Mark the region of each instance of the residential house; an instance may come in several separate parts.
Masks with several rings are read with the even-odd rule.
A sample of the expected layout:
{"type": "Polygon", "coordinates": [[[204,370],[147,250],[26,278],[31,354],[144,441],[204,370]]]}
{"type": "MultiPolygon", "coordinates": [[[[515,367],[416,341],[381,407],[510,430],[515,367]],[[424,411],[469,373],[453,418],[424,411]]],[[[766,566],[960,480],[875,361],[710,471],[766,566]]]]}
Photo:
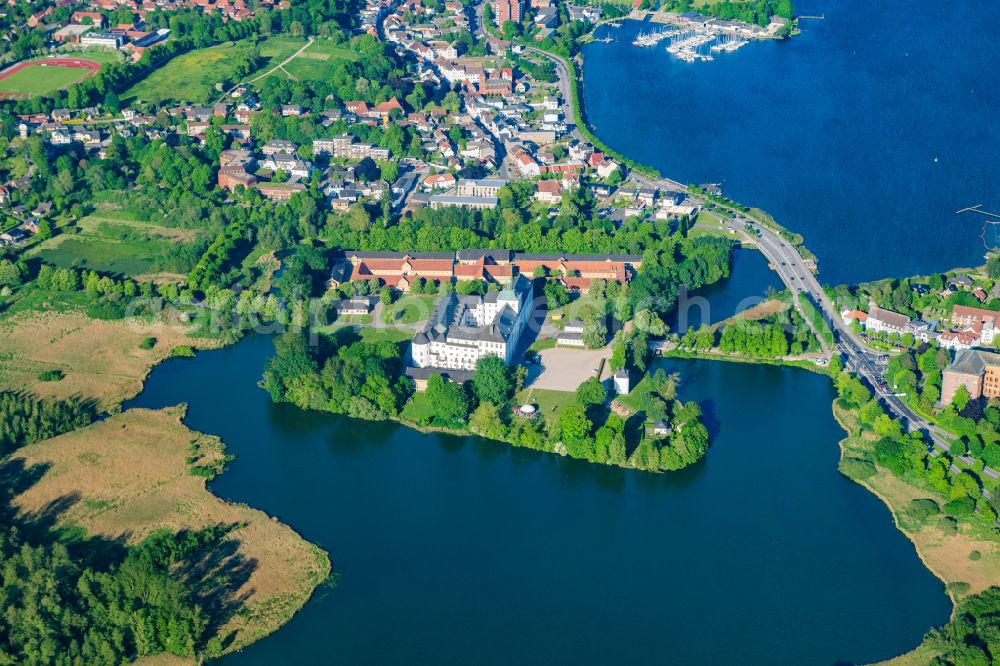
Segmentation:
{"type": "Polygon", "coordinates": [[[542,203],[551,204],[557,204],[561,202],[562,198],[562,186],[560,181],[552,180],[543,180],[538,182],[536,192],[533,197],[542,203]]]}

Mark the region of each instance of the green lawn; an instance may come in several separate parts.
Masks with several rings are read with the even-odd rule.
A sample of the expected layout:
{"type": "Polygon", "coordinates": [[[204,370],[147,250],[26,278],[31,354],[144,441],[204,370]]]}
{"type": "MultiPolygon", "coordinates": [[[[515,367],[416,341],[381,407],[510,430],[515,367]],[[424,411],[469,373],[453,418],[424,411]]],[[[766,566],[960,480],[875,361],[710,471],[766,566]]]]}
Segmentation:
{"type": "MultiPolygon", "coordinates": [[[[285,66],[287,73],[296,79],[314,81],[328,78],[333,67],[338,63],[344,61],[354,61],[360,58],[358,54],[331,41],[319,39],[315,42],[305,51],[285,66]]],[[[301,41],[296,49],[302,47],[301,41]]]]}
{"type": "Polygon", "coordinates": [[[529,389],[522,391],[515,396],[516,405],[531,404],[536,405],[538,412],[547,420],[550,432],[554,432],[558,425],[558,416],[562,407],[576,402],[576,392],[569,392],[541,389],[529,389]]]}
{"type": "Polygon", "coordinates": [[[619,402],[630,409],[635,413],[643,410],[645,403],[645,397],[650,388],[651,382],[648,375],[644,375],[640,381],[628,394],[614,396],[619,402]]]}
{"type": "Polygon", "coordinates": [[[360,339],[370,342],[392,341],[397,343],[408,342],[413,336],[413,332],[407,329],[383,328],[371,326],[372,320],[371,314],[340,317],[336,323],[315,328],[314,333],[331,336],[340,340],[339,344],[345,344],[360,339]]]}
{"type": "Polygon", "coordinates": [[[125,61],[125,57],[122,52],[117,50],[97,47],[92,47],[86,50],[81,50],[70,47],[58,48],[58,57],[73,58],[83,59],[103,64],[117,63],[125,61]]]}
{"type": "Polygon", "coordinates": [[[555,338],[537,338],[529,347],[529,352],[539,352],[543,350],[553,348],[557,346],[557,342],[555,338]]]}
{"type": "Polygon", "coordinates": [[[383,322],[389,324],[413,324],[428,319],[437,296],[431,295],[406,295],[391,305],[385,307],[382,316],[383,322]]]}
{"type": "Polygon", "coordinates": [[[427,398],[426,393],[421,392],[417,392],[413,394],[400,413],[400,417],[404,420],[419,424],[428,424],[434,416],[433,403],[427,398]]]}
{"type": "Polygon", "coordinates": [[[164,271],[182,273],[187,272],[196,257],[195,247],[208,240],[199,230],[166,228],[143,222],[110,218],[93,215],[80,220],[76,226],[46,241],[30,251],[31,255],[59,267],[78,267],[107,273],[131,276],[164,271]]]}
{"type": "MultiPolygon", "coordinates": [[[[144,101],[168,99],[200,103],[207,102],[216,95],[215,84],[224,81],[232,83],[233,70],[227,59],[237,46],[235,42],[227,42],[219,45],[195,50],[175,57],[145,78],[134,85],[122,95],[123,100],[139,99],[144,101]]],[[[257,71],[264,72],[292,54],[306,42],[302,38],[271,37],[260,44],[261,60],[257,71]]]]}
{"type": "Polygon", "coordinates": [[[69,87],[78,82],[90,74],[90,70],[82,68],[45,66],[40,63],[23,69],[0,81],[0,93],[13,93],[35,95],[41,95],[69,87]]]}
{"type": "Polygon", "coordinates": [[[593,297],[589,295],[576,295],[569,303],[561,307],[550,310],[550,315],[562,315],[562,320],[557,320],[553,319],[553,323],[557,325],[563,324],[568,320],[572,320],[576,319],[581,320],[594,313],[603,314],[606,312],[607,304],[606,300],[602,298],[593,297]]]}
{"type": "Polygon", "coordinates": [[[387,329],[381,328],[368,327],[359,329],[359,333],[362,339],[368,342],[379,342],[383,341],[400,342],[407,342],[412,339],[413,335],[412,331],[400,329],[387,329]]]}

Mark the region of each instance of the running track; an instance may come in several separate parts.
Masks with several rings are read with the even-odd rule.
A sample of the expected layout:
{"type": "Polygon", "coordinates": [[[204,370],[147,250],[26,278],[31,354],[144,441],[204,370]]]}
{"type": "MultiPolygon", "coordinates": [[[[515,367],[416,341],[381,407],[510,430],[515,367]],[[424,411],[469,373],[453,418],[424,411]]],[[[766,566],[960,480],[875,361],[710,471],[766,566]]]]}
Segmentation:
{"type": "MultiPolygon", "coordinates": [[[[89,71],[80,80],[90,77],[97,73],[101,69],[101,64],[96,62],[82,59],[68,58],[45,59],[21,62],[0,73],[0,81],[28,67],[37,66],[51,66],[84,69],[89,71]]],[[[19,93],[0,93],[0,99],[11,98],[20,98],[27,97],[30,95],[19,93]]]]}

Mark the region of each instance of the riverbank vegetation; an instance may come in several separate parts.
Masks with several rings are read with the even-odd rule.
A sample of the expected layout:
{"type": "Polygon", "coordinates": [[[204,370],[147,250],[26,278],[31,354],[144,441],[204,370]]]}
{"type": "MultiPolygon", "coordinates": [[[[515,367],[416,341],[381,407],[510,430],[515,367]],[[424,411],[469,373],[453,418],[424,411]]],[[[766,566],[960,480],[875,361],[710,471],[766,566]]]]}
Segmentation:
{"type": "MultiPolygon", "coordinates": [[[[887,470],[907,483],[937,494],[942,502],[942,512],[953,517],[973,520],[991,527],[998,516],[1000,500],[985,496],[982,490],[995,488],[996,481],[982,475],[982,468],[969,467],[961,458],[965,452],[964,448],[953,447],[947,451],[937,451],[931,455],[932,446],[918,433],[907,433],[900,422],[887,414],[859,379],[842,372],[836,379],[840,407],[857,411],[858,426],[865,432],[873,435],[862,459],[887,470]]],[[[993,433],[985,435],[991,439],[997,438],[996,428],[988,425],[986,429],[993,433]]]]}
{"type": "MultiPolygon", "coordinates": [[[[958,605],[949,625],[930,631],[914,655],[915,663],[958,664],[990,663],[996,650],[988,620],[980,626],[978,618],[964,616],[988,608],[987,616],[994,616],[1000,609],[996,601],[996,586],[1000,584],[1000,538],[996,524],[1000,493],[987,497],[982,493],[989,481],[948,452],[930,453],[931,447],[919,433],[906,433],[899,422],[886,414],[859,380],[843,373],[836,378],[838,397],[833,411],[848,435],[841,443],[841,472],[869,489],[888,505],[898,526],[914,543],[920,556],[931,571],[943,581],[950,596],[958,605]]],[[[906,656],[888,663],[907,663],[906,656]]]]}
{"type": "Polygon", "coordinates": [[[713,326],[703,324],[696,329],[692,326],[678,339],[676,348],[680,351],[726,355],[758,359],[779,359],[789,356],[799,356],[820,351],[821,347],[815,336],[796,310],[787,306],[779,308],[775,307],[761,308],[755,312],[751,310],[713,326]]]}
{"type": "Polygon", "coordinates": [[[3,352],[0,356],[0,389],[19,392],[26,391],[37,397],[68,398],[77,396],[84,400],[94,401],[100,411],[105,411],[138,393],[150,369],[169,356],[176,345],[195,344],[203,348],[217,346],[217,341],[188,337],[187,327],[173,326],[166,322],[149,320],[148,324],[133,326],[123,320],[103,320],[90,317],[76,309],[33,313],[26,311],[0,319],[0,333],[4,340],[3,352]],[[40,373],[57,368],[63,375],[58,381],[41,381],[40,373]],[[152,347],[143,348],[141,344],[147,337],[154,337],[156,342],[152,347]]]}
{"type": "MultiPolygon", "coordinates": [[[[1000,633],[1000,587],[993,587],[983,593],[965,598],[957,604],[952,619],[941,628],[931,630],[925,637],[921,645],[914,651],[911,663],[930,664],[934,666],[986,666],[1000,660],[1000,645],[995,637],[1000,633]]],[[[911,655],[905,655],[897,660],[886,661],[880,666],[902,666],[911,655]]]]}
{"type": "MultiPolygon", "coordinates": [[[[681,12],[696,11],[706,15],[722,19],[738,21],[765,27],[770,23],[772,15],[791,20],[794,16],[794,7],[791,0],[693,0],[660,0],[658,8],[664,11],[681,12]]],[[[658,4],[653,1],[652,5],[658,4]]]]}

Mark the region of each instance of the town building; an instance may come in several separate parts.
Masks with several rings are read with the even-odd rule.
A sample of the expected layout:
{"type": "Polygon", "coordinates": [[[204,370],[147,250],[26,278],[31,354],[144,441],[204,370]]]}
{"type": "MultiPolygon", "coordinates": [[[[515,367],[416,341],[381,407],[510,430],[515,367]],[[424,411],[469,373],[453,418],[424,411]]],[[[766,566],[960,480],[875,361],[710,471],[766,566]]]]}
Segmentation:
{"type": "Polygon", "coordinates": [[[428,203],[431,208],[452,207],[459,207],[473,209],[491,209],[496,208],[499,204],[499,199],[495,197],[465,196],[450,194],[437,194],[429,196],[428,203]]]}
{"type": "Polygon", "coordinates": [[[542,274],[549,279],[560,281],[567,289],[584,293],[588,291],[592,280],[601,279],[626,284],[641,267],[642,255],[604,255],[592,254],[572,255],[515,253],[509,250],[492,249],[488,250],[460,250],[456,253],[411,253],[346,251],[334,258],[328,285],[332,289],[348,281],[374,280],[406,291],[413,280],[420,278],[442,281],[480,279],[501,284],[520,273],[529,279],[542,274]]]}
{"type": "Polygon", "coordinates": [[[473,370],[480,358],[494,354],[508,364],[512,362],[517,345],[531,315],[531,282],[519,276],[508,281],[503,290],[483,295],[459,296],[453,292],[439,299],[425,328],[415,335],[411,343],[411,356],[415,367],[473,370]]]}
{"type": "Polygon", "coordinates": [[[92,30],[94,26],[81,24],[69,24],[54,32],[52,37],[54,41],[61,43],[75,43],[80,41],[82,35],[92,30]]]}
{"type": "Polygon", "coordinates": [[[942,403],[947,404],[951,403],[958,388],[964,386],[973,400],[982,397],[988,399],[1000,397],[1000,354],[978,350],[966,349],[958,351],[954,360],[943,372],[941,398],[942,403]]]}
{"type": "Polygon", "coordinates": [[[82,36],[79,41],[82,46],[92,46],[116,49],[120,48],[125,42],[125,36],[120,33],[103,32],[93,31],[82,36]]]}
{"type": "Polygon", "coordinates": [[[992,344],[996,335],[996,329],[1000,319],[1000,312],[960,305],[953,305],[951,320],[952,325],[959,326],[978,334],[979,344],[988,345],[992,344]]]}
{"type": "Polygon", "coordinates": [[[266,198],[279,201],[286,201],[292,197],[296,193],[305,191],[306,187],[300,183],[272,183],[258,183],[255,188],[266,198]]]}
{"type": "Polygon", "coordinates": [[[265,143],[261,148],[261,152],[267,156],[275,155],[281,153],[293,154],[297,151],[298,147],[296,144],[290,141],[282,140],[272,140],[265,143]]]}
{"type": "Polygon", "coordinates": [[[370,158],[374,160],[388,160],[391,154],[390,149],[357,142],[355,136],[348,134],[344,134],[330,139],[317,139],[313,141],[313,156],[327,155],[336,158],[355,160],[361,160],[365,158],[370,158]]]}
{"type": "Polygon", "coordinates": [[[509,20],[520,25],[522,18],[522,4],[521,0],[495,0],[494,5],[494,14],[497,26],[502,28],[505,22],[509,20]]]}
{"type": "Polygon", "coordinates": [[[548,204],[559,204],[562,199],[562,186],[560,181],[552,180],[542,180],[537,183],[537,189],[534,198],[539,201],[548,204]]]}
{"type": "Polygon", "coordinates": [[[472,197],[493,198],[497,197],[500,189],[507,185],[507,180],[496,178],[487,178],[478,180],[466,179],[459,181],[456,187],[455,194],[459,196],[472,197]]]}
{"type": "Polygon", "coordinates": [[[889,333],[894,333],[903,334],[910,319],[906,315],[882,308],[874,304],[871,304],[865,324],[866,330],[873,331],[883,331],[889,333]]]}

